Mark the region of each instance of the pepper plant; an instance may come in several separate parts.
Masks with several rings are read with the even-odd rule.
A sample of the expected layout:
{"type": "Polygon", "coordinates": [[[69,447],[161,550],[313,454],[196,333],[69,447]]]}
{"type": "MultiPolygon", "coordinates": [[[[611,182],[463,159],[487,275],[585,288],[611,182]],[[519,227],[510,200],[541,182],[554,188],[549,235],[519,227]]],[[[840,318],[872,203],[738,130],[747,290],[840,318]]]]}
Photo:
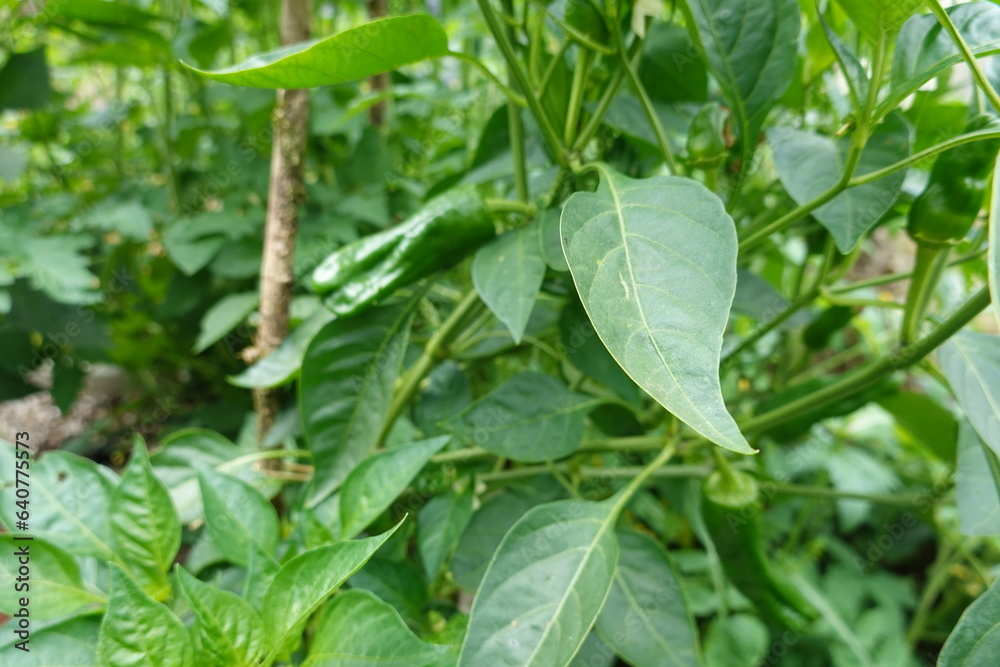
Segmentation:
{"type": "MultiPolygon", "coordinates": [[[[398,144],[390,172],[409,192],[397,221],[307,262],[296,288],[323,301],[273,353],[229,379],[239,388],[285,388],[285,411],[266,435],[245,430],[236,443],[209,429],[176,430],[149,454],[139,440],[121,477],[85,459],[53,452],[36,463],[35,566],[34,653],[44,665],[71,654],[98,665],[636,665],[994,665],[999,652],[1000,356],[995,164],[1000,140],[994,54],[1000,50],[1000,7],[984,0],[943,7],[938,0],[691,0],[672,3],[576,0],[479,0],[445,7],[439,18],[415,12],[346,27],[330,36],[193,73],[234,86],[315,90],[317,100],[354,85],[357,109],[389,97],[387,126],[358,132],[355,169],[366,169],[365,147],[398,144]],[[409,94],[436,79],[474,95],[444,119],[475,127],[473,142],[454,141],[431,112],[416,143],[409,94]],[[355,82],[398,69],[388,89],[372,94],[355,82]],[[886,254],[913,257],[907,271],[886,271],[886,254]]],[[[3,560],[3,610],[16,608],[8,585],[17,573],[3,560]]],[[[0,519],[13,527],[17,509],[5,498],[0,519]]],[[[324,153],[314,140],[308,157],[321,165],[324,153]]]]}

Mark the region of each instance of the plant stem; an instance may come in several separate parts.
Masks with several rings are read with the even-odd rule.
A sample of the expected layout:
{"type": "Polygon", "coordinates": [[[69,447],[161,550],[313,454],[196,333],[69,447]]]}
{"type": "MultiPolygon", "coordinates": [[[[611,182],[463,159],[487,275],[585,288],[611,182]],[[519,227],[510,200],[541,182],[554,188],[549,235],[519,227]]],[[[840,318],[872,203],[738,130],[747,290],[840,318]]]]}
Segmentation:
{"type": "Polygon", "coordinates": [[[768,484],[767,488],[778,495],[790,495],[817,498],[842,499],[851,499],[864,500],[879,504],[909,507],[913,507],[922,497],[917,495],[885,494],[869,494],[837,490],[833,488],[791,484],[768,484]]]}
{"type": "Polygon", "coordinates": [[[564,148],[561,144],[553,128],[549,118],[542,107],[539,99],[534,93],[518,58],[495,12],[490,4],[490,0],[476,0],[489,28],[503,56],[507,62],[510,74],[519,89],[525,96],[528,106],[536,120],[549,147],[557,161],[561,165],[567,165],[567,159],[564,148]]]}
{"type": "Polygon", "coordinates": [[[478,59],[459,52],[449,51],[447,55],[472,65],[478,70],[504,93],[510,103],[523,107],[527,106],[526,99],[506,85],[478,59]]]}
{"type": "Polygon", "coordinates": [[[613,512],[618,513],[624,508],[635,493],[650,477],[654,473],[661,468],[672,458],[676,451],[675,446],[671,443],[665,445],[660,453],[651,461],[638,472],[638,473],[619,493],[615,503],[613,512]]]}
{"type": "Polygon", "coordinates": [[[573,144],[577,131],[577,127],[583,103],[583,95],[589,72],[591,59],[591,52],[579,47],[577,54],[578,60],[574,70],[564,129],[564,143],[568,146],[573,144]]]}
{"type": "Polygon", "coordinates": [[[819,390],[765,413],[743,421],[740,426],[743,433],[764,431],[808,410],[817,408],[858,392],[897,370],[906,368],[918,362],[962,328],[991,303],[988,287],[983,287],[950,316],[927,335],[910,345],[899,348],[891,354],[866,365],[819,390]]]}
{"type": "Polygon", "coordinates": [[[472,289],[454,309],[428,341],[422,354],[409,370],[400,379],[399,387],[394,394],[385,420],[377,441],[376,447],[382,447],[396,419],[419,388],[420,382],[433,366],[442,348],[456,332],[479,301],[477,292],[472,289]]]}
{"type": "Polygon", "coordinates": [[[930,246],[922,243],[918,245],[913,272],[907,296],[900,332],[901,341],[904,345],[917,338],[927,306],[946,263],[949,248],[940,246],[930,246]]]}
{"type": "Polygon", "coordinates": [[[1000,97],[992,86],[979,64],[975,56],[948,14],[938,0],[928,0],[929,5],[942,27],[946,30],[957,47],[966,63],[972,72],[973,76],[979,87],[989,100],[995,111],[1000,112],[1000,97]]]}
{"type": "Polygon", "coordinates": [[[804,307],[812,303],[818,294],[818,288],[813,288],[803,293],[795,299],[779,314],[766,323],[758,326],[747,336],[742,339],[738,345],[727,352],[722,357],[721,364],[724,365],[757,342],[766,335],[782,324],[804,307]]]}
{"type": "MultiPolygon", "coordinates": [[[[903,273],[892,273],[840,286],[835,286],[828,289],[829,294],[840,294],[860,289],[882,285],[907,279],[912,277],[913,272],[907,272],[903,273]]],[[[948,261],[946,266],[949,267],[955,266],[980,257],[984,254],[985,250],[977,250],[954,258],[948,261]]]]}
{"type": "MultiPolygon", "coordinates": [[[[572,153],[580,153],[600,127],[606,113],[626,76],[624,63],[620,63],[612,77],[606,85],[603,93],[588,122],[578,136],[571,149],[572,153]]],[[[631,62],[639,58],[641,42],[637,39],[630,48],[628,58],[631,62]]]]}
{"type": "Polygon", "coordinates": [[[537,212],[537,208],[533,205],[524,201],[499,199],[500,198],[486,198],[485,201],[486,208],[492,212],[503,213],[516,213],[528,216],[532,216],[537,212]]]}
{"type": "Polygon", "coordinates": [[[967,143],[971,143],[980,140],[1000,138],[1000,131],[994,130],[988,130],[965,134],[954,137],[909,156],[902,160],[886,167],[854,177],[850,181],[847,187],[855,187],[872,182],[922,161],[937,154],[967,143]]]}
{"type": "Polygon", "coordinates": [[[950,576],[949,569],[956,554],[956,550],[950,541],[944,540],[931,567],[931,572],[915,612],[907,637],[908,643],[911,649],[916,646],[918,640],[924,629],[934,601],[940,591],[947,582],[950,576]]]}

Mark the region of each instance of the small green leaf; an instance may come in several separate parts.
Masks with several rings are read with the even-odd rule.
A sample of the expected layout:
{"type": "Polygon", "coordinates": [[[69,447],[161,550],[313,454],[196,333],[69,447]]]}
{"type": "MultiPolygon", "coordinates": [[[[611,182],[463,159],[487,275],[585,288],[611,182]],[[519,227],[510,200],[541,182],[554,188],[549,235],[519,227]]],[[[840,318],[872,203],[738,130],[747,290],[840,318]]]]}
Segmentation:
{"type": "Polygon", "coordinates": [[[100,628],[97,651],[97,664],[102,665],[113,665],[117,667],[190,667],[194,662],[194,652],[188,632],[179,619],[164,605],[151,599],[120,567],[112,562],[110,573],[110,596],[107,610],[100,628]]]}
{"type": "Polygon", "coordinates": [[[296,328],[291,333],[274,352],[260,360],[242,372],[229,378],[229,382],[236,386],[246,388],[273,388],[291,382],[299,372],[307,348],[314,336],[335,316],[323,307],[296,328]]]}
{"type": "Polygon", "coordinates": [[[436,453],[450,440],[452,436],[440,436],[380,452],[362,461],[347,477],[340,494],[341,539],[348,539],[355,536],[386,510],[430,459],[436,453]]]}
{"type": "Polygon", "coordinates": [[[714,443],[740,453],[753,453],[724,404],[719,376],[722,340],[735,290],[737,245],[735,226],[720,200],[703,186],[687,178],[660,176],[634,181],[601,165],[601,183],[596,193],[577,192],[565,203],[561,221],[564,250],[581,300],[602,342],[632,379],[669,411],[714,443]]]}
{"type": "Polygon", "coordinates": [[[796,0],[693,0],[687,4],[693,17],[693,24],[700,39],[708,64],[730,102],[739,127],[748,134],[742,140],[752,143],[768,112],[781,97],[794,77],[799,29],[799,7],[796,0]],[[754,39],[747,38],[748,26],[753,26],[754,39]]]}
{"type": "Polygon", "coordinates": [[[994,314],[1000,324],[1000,155],[998,155],[993,174],[993,188],[990,207],[989,224],[988,256],[987,260],[988,268],[988,282],[994,314]]]}
{"type": "Polygon", "coordinates": [[[538,242],[539,235],[538,223],[534,222],[528,225],[501,235],[477,251],[472,262],[472,281],[481,298],[507,328],[516,344],[520,344],[547,267],[538,242]]]}
{"type": "Polygon", "coordinates": [[[137,436],[134,443],[132,458],[111,501],[109,511],[113,539],[117,547],[116,552],[146,591],[157,596],[170,587],[166,575],[173,562],[179,548],[181,539],[181,525],[168,491],[152,470],[144,441],[137,436]]]}
{"type": "Polygon", "coordinates": [[[528,511],[508,532],[498,548],[475,597],[468,629],[459,660],[460,667],[477,667],[481,665],[517,665],[523,667],[544,667],[567,664],[583,643],[609,592],[618,558],[618,544],[613,528],[617,513],[613,500],[598,502],[567,500],[537,506],[528,511]]]}
{"type": "Polygon", "coordinates": [[[948,341],[941,349],[939,356],[941,368],[948,380],[963,412],[976,431],[993,453],[1000,457],[1000,336],[973,332],[963,331],[948,341]]]}
{"type": "Polygon", "coordinates": [[[206,77],[232,84],[253,87],[295,89],[339,84],[360,80],[424,60],[443,56],[448,53],[447,37],[437,21],[427,15],[408,15],[377,20],[326,38],[289,46],[252,57],[240,64],[220,70],[204,71],[188,66],[192,70],[206,77]]]}
{"type": "Polygon", "coordinates": [[[693,618],[688,609],[679,577],[662,546],[648,536],[632,531],[618,531],[620,554],[610,593],[595,625],[600,637],[631,665],[638,667],[687,667],[700,665],[698,637],[693,618]]]}
{"type": "Polygon", "coordinates": [[[263,553],[272,554],[276,551],[280,529],[276,510],[259,491],[245,482],[202,465],[198,465],[199,484],[204,505],[206,525],[209,537],[220,551],[232,562],[239,565],[247,565],[252,541],[263,553]]]}
{"type": "MultiPolygon", "coordinates": [[[[781,127],[772,129],[767,133],[773,149],[775,165],[783,186],[798,204],[806,203],[835,185],[842,176],[842,165],[849,149],[850,139],[834,139],[795,129],[781,127]]],[[[903,184],[906,170],[900,170],[875,181],[848,189],[813,211],[812,215],[832,234],[840,251],[846,253],[852,250],[863,235],[869,231],[892,205],[903,184]]],[[[901,114],[896,113],[889,116],[873,133],[862,152],[855,176],[861,176],[893,164],[909,156],[910,128],[901,114]]]]}
{"type": "Polygon", "coordinates": [[[281,566],[267,590],[263,603],[263,616],[267,641],[270,648],[269,658],[277,655],[301,628],[307,618],[349,577],[361,568],[401,525],[401,522],[381,535],[358,540],[345,541],[303,552],[281,566]]]}
{"type": "Polygon", "coordinates": [[[216,303],[206,312],[201,321],[199,335],[193,349],[194,354],[198,354],[223,337],[244,320],[257,306],[259,302],[259,294],[255,291],[228,295],[216,303]]]}
{"type": "Polygon", "coordinates": [[[47,104],[51,92],[48,66],[45,55],[45,46],[33,50],[20,53],[12,53],[0,70],[0,110],[9,109],[35,109],[43,107],[47,104]]]}
{"type": "Polygon", "coordinates": [[[310,506],[314,506],[337,489],[347,476],[375,447],[386,420],[394,386],[407,345],[411,315],[410,306],[373,308],[355,317],[333,320],[316,335],[305,353],[299,387],[299,401],[303,424],[315,466],[310,506]]]}
{"type": "Polygon", "coordinates": [[[454,548],[472,516],[474,495],[472,487],[468,486],[460,492],[450,489],[445,493],[432,497],[418,513],[417,534],[417,546],[423,566],[429,582],[436,579],[449,555],[454,548]]]}
{"type": "Polygon", "coordinates": [[[569,391],[557,378],[532,372],[518,374],[489,393],[443,424],[446,429],[472,443],[497,454],[519,461],[534,462],[562,458],[576,450],[583,436],[585,412],[599,404],[600,400],[569,391]]]}
{"type": "Polygon", "coordinates": [[[838,0],[838,2],[858,30],[873,43],[877,43],[883,40],[889,40],[901,29],[904,24],[923,4],[923,0],[838,0]]]}
{"type": "Polygon", "coordinates": [[[0,649],[0,662],[21,667],[67,667],[67,656],[73,656],[72,667],[99,667],[95,656],[100,623],[100,619],[92,616],[74,618],[58,624],[32,630],[28,653],[16,647],[17,638],[0,649]]]}
{"type": "Polygon", "coordinates": [[[1000,583],[999,581],[972,603],[963,614],[945,644],[938,658],[938,667],[993,667],[1000,652],[1000,583]]]}
{"type": "Polygon", "coordinates": [[[956,498],[961,534],[968,536],[981,536],[1000,535],[1000,465],[967,421],[963,420],[960,425],[959,432],[956,473],[954,478],[956,498]]]}
{"type": "Polygon", "coordinates": [[[238,667],[256,665],[265,650],[263,624],[261,618],[247,601],[231,592],[220,589],[203,582],[193,576],[182,567],[177,567],[176,574],[179,587],[191,606],[197,621],[197,631],[201,645],[219,665],[238,667]]]}
{"type": "Polygon", "coordinates": [[[337,596],[324,610],[304,667],[363,667],[367,665],[383,667],[428,667],[439,664],[441,657],[451,651],[450,647],[424,642],[413,633],[395,610],[370,592],[362,590],[349,590],[337,596]]]}
{"type": "Polygon", "coordinates": [[[745,667],[758,664],[767,655],[769,635],[766,625],[755,617],[747,614],[737,614],[723,618],[716,619],[706,634],[705,643],[706,664],[716,667],[745,667]]]}
{"type": "Polygon", "coordinates": [[[30,540],[17,540],[12,533],[2,533],[0,537],[0,549],[4,555],[0,560],[0,611],[11,616],[21,608],[20,599],[27,598],[30,602],[30,614],[32,621],[48,621],[98,609],[106,603],[106,597],[92,590],[84,584],[77,561],[71,555],[55,545],[37,537],[30,540]],[[30,578],[19,581],[19,566],[26,564],[30,567],[30,578]]]}

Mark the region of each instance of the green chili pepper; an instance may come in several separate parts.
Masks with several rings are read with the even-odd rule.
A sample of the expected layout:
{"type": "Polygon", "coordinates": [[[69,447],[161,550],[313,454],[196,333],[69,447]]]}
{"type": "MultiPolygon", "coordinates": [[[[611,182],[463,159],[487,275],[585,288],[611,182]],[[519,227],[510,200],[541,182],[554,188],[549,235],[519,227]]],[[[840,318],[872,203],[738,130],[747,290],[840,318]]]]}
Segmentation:
{"type": "Polygon", "coordinates": [[[403,287],[438,270],[450,268],[496,234],[492,219],[479,195],[471,187],[453,190],[433,199],[408,220],[393,228],[364,238],[347,245],[332,253],[316,268],[308,282],[311,291],[322,294],[336,290],[325,302],[336,315],[345,316],[357,313],[403,287]]]}
{"type": "MultiPolygon", "coordinates": [[[[1000,145],[1000,139],[987,139],[959,146],[940,154],[934,164],[926,188],[914,201],[908,213],[908,233],[918,245],[917,254],[906,302],[902,326],[902,338],[904,343],[912,342],[919,334],[920,324],[935,287],[946,264],[950,246],[962,242],[974,224],[982,205],[989,179],[1000,145]]],[[[973,118],[965,128],[966,133],[1000,128],[1000,120],[986,113],[973,118]]]]}
{"type": "Polygon", "coordinates": [[[687,142],[688,161],[692,166],[705,170],[715,169],[722,165],[728,152],[723,134],[726,120],[724,112],[718,105],[710,104],[701,108],[692,121],[688,135],[687,142]]]}
{"type": "MultiPolygon", "coordinates": [[[[987,139],[959,146],[940,154],[933,166],[927,186],[912,204],[908,217],[908,232],[917,243],[927,245],[950,245],[960,242],[968,234],[981,208],[990,175],[1000,144],[1000,139],[987,139]]],[[[1000,129],[1000,119],[983,113],[972,119],[966,127],[965,133],[991,129],[1000,129]]]]}
{"type": "Polygon", "coordinates": [[[760,491],[756,481],[750,474],[726,469],[715,472],[704,481],[702,497],[702,512],[705,523],[729,580],[770,619],[793,630],[799,629],[808,621],[817,618],[816,610],[787,579],[781,576],[769,560],[760,523],[761,506],[760,491]]]}

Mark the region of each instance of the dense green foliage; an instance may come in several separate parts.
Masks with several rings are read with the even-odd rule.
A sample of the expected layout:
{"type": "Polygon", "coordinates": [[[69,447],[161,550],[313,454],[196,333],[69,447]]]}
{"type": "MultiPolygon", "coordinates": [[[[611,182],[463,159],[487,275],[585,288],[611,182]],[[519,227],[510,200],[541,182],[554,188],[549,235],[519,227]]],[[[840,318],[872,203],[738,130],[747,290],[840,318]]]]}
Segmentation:
{"type": "Polygon", "coordinates": [[[78,437],[47,453],[23,433],[0,433],[0,523],[0,613],[18,613],[16,536],[31,534],[30,653],[22,652],[13,619],[0,627],[2,664],[188,667],[198,665],[643,667],[892,666],[994,667],[1000,648],[1000,183],[997,174],[1000,6],[983,0],[943,8],[937,0],[606,0],[513,0],[390,5],[391,17],[369,22],[362,4],[316,4],[312,42],[278,49],[278,2],[56,0],[41,6],[0,3],[0,111],[4,112],[0,150],[0,401],[35,393],[35,376],[52,372],[51,397],[67,413],[95,363],[119,364],[131,377],[124,400],[78,437]],[[272,355],[244,361],[256,327],[275,88],[310,87],[304,197],[296,245],[290,334],[272,355]],[[282,411],[268,433],[256,433],[248,389],[278,389],[282,411]],[[17,497],[19,474],[30,468],[30,502],[17,497]],[[384,90],[368,78],[391,71],[384,90]],[[386,104],[385,123],[367,112],[386,104]]]}

